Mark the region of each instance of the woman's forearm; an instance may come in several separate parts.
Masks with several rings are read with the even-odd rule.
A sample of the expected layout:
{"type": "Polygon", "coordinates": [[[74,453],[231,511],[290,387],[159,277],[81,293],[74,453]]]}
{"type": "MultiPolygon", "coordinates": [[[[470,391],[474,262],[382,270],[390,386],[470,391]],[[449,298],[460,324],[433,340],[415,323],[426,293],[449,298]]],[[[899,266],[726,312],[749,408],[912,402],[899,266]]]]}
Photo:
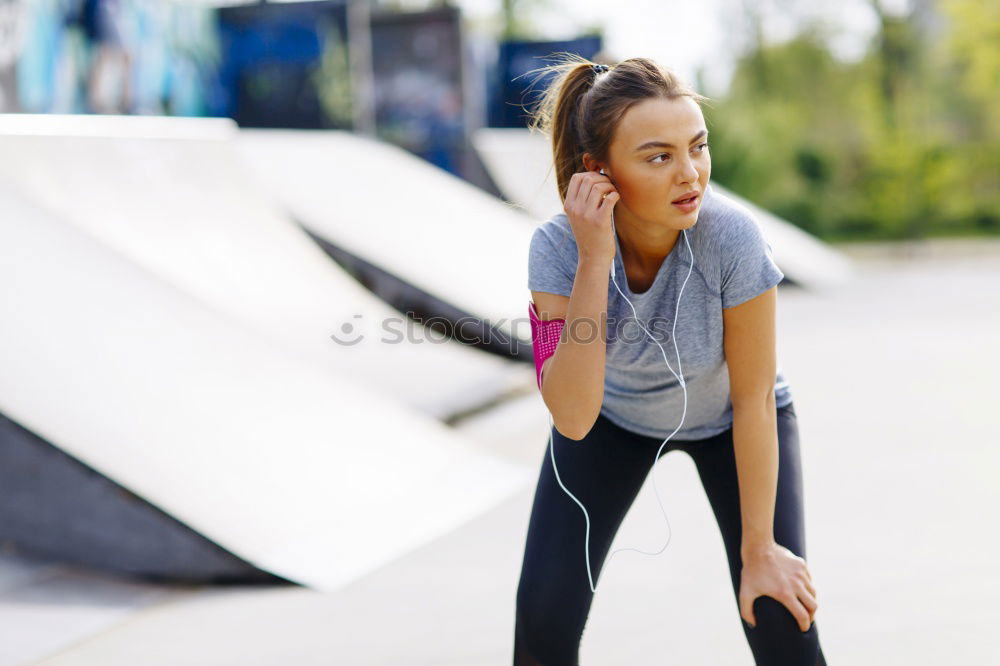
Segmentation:
{"type": "Polygon", "coordinates": [[[767,398],[756,403],[733,405],[733,438],[739,485],[742,526],[741,550],[744,556],[756,550],[764,548],[774,543],[773,527],[778,475],[778,444],[775,399],[772,391],[767,398]]]}
{"type": "Polygon", "coordinates": [[[577,440],[582,439],[590,430],[599,414],[603,399],[606,352],[607,302],[608,278],[611,266],[611,258],[580,258],[560,340],[555,352],[545,363],[542,370],[542,396],[553,418],[554,425],[564,436],[577,440]]]}

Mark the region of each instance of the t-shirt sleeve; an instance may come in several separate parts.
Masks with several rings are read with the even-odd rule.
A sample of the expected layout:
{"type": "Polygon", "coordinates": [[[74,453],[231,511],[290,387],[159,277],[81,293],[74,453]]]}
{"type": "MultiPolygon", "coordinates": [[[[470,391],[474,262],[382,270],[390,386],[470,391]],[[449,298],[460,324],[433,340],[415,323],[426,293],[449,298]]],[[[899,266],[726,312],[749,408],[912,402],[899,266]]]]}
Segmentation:
{"type": "Polygon", "coordinates": [[[726,239],[722,267],[721,292],[722,307],[727,308],[739,305],[757,296],[781,282],[785,276],[773,259],[771,246],[767,241],[759,224],[749,211],[741,211],[741,214],[731,216],[726,222],[726,239]]]}
{"type": "Polygon", "coordinates": [[[576,246],[573,238],[559,237],[565,234],[558,226],[547,224],[535,229],[530,242],[528,268],[528,290],[558,294],[569,297],[572,291],[575,275],[569,268],[572,251],[571,245],[576,246]]]}

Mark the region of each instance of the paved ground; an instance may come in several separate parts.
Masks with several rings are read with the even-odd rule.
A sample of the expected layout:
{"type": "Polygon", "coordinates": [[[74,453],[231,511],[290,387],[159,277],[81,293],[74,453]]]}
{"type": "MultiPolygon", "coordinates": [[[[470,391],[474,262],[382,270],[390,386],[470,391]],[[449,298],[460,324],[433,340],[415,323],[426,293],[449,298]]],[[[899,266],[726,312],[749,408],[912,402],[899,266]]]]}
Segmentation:
{"type": "MultiPolygon", "coordinates": [[[[816,619],[826,656],[833,666],[995,663],[1000,647],[1000,576],[996,572],[1000,424],[996,417],[1000,385],[1000,242],[975,240],[914,246],[843,247],[860,261],[854,282],[827,295],[782,288],[779,297],[779,361],[793,389],[803,446],[808,558],[821,603],[816,619]]],[[[257,665],[484,666],[510,663],[515,588],[533,491],[532,487],[479,519],[332,594],[321,594],[302,588],[174,589],[142,585],[5,554],[0,560],[0,664],[59,666],[257,665]]],[[[606,564],[581,648],[584,665],[629,664],[752,665],[729,582],[721,540],[691,461],[678,453],[663,459],[656,476],[673,530],[671,545],[659,558],[621,552],[606,564]]],[[[461,426],[479,445],[534,468],[546,453],[546,416],[536,392],[461,426]]],[[[614,547],[659,548],[664,528],[649,481],[625,521],[614,547]]]]}

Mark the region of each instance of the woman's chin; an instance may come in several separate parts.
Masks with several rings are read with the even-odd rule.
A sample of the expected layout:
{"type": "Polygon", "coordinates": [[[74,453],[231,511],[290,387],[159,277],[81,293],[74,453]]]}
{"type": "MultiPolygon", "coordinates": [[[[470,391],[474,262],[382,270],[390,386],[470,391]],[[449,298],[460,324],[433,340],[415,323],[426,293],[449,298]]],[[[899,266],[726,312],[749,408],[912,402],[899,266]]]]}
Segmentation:
{"type": "Polygon", "coordinates": [[[700,210],[700,206],[690,213],[686,213],[674,216],[674,225],[679,229],[686,229],[695,225],[698,219],[700,210]]]}

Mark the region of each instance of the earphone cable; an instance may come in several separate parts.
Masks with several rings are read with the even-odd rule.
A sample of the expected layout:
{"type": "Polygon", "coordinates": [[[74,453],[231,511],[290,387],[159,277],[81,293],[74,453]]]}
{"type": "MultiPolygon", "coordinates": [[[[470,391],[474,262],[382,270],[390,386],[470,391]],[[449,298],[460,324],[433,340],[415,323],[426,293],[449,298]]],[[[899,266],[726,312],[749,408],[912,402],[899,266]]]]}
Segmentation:
{"type": "MultiPolygon", "coordinates": [[[[631,308],[638,325],[658,346],[668,368],[680,384],[684,392],[684,401],[680,423],[661,444],[655,456],[651,472],[653,488],[668,530],[667,540],[658,551],[649,552],[634,548],[618,548],[607,557],[607,562],[618,552],[629,550],[652,556],[658,555],[664,551],[672,538],[672,530],[655,480],[655,470],[663,448],[673,435],[677,433],[683,424],[686,414],[688,399],[676,338],[676,327],[682,294],[693,269],[694,259],[689,240],[684,229],[682,233],[689,253],[690,261],[689,270],[678,294],[672,331],[678,372],[673,371],[662,346],[638,318],[635,307],[622,291],[615,278],[614,259],[613,260],[610,278],[618,292],[631,308]]],[[[549,412],[549,450],[554,472],[559,485],[582,510],[586,521],[586,527],[584,547],[589,585],[592,592],[597,592],[590,563],[589,550],[590,523],[589,514],[581,501],[563,484],[556,465],[552,432],[554,428],[551,412],[549,412]]],[[[614,213],[612,208],[612,230],[615,234],[614,213]]]]}

